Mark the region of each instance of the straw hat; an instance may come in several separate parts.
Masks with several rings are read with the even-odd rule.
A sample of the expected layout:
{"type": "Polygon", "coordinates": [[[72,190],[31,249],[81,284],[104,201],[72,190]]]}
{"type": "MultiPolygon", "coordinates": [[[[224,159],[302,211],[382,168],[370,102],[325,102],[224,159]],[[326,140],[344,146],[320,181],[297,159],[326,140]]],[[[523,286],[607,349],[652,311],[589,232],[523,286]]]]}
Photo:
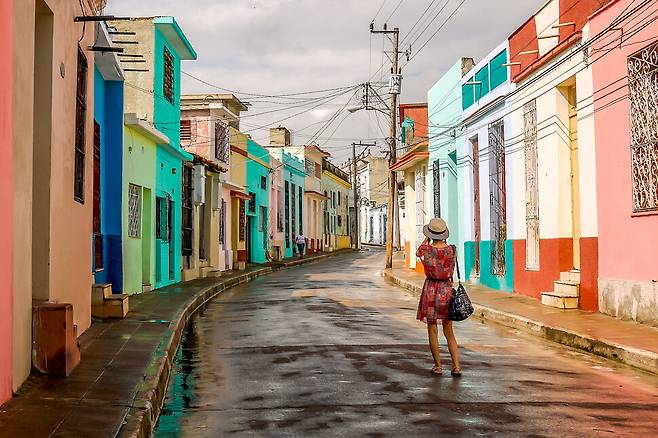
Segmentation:
{"type": "Polygon", "coordinates": [[[446,222],[441,218],[434,218],[429,221],[429,223],[423,227],[423,234],[427,237],[434,240],[446,240],[449,236],[449,231],[446,222]]]}

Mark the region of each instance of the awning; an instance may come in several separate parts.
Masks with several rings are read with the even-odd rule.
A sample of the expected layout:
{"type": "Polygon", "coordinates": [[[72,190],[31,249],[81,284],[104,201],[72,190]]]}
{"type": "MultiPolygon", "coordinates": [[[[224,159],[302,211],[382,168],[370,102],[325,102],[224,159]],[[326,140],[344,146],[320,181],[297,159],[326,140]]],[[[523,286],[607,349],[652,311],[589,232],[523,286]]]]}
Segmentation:
{"type": "Polygon", "coordinates": [[[315,197],[320,199],[321,200],[327,200],[331,199],[327,196],[321,193],[314,191],[306,190],[304,193],[312,197],[315,197]]]}
{"type": "Polygon", "coordinates": [[[418,163],[425,160],[429,159],[429,153],[427,149],[427,141],[424,141],[407,152],[398,159],[394,164],[390,166],[389,171],[398,171],[405,170],[414,166],[418,163]]]}
{"type": "Polygon", "coordinates": [[[240,199],[247,200],[251,200],[251,198],[248,194],[241,192],[233,190],[232,189],[230,193],[232,198],[233,197],[240,199]]]}

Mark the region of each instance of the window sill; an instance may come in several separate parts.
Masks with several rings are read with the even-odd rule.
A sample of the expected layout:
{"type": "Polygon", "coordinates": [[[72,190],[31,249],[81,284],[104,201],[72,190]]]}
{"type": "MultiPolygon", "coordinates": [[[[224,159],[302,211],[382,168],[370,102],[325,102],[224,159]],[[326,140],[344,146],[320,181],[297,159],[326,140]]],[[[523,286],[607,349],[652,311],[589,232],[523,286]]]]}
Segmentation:
{"type": "Polygon", "coordinates": [[[633,218],[649,216],[657,216],[658,214],[658,210],[655,210],[651,211],[631,213],[631,217],[633,218]]]}

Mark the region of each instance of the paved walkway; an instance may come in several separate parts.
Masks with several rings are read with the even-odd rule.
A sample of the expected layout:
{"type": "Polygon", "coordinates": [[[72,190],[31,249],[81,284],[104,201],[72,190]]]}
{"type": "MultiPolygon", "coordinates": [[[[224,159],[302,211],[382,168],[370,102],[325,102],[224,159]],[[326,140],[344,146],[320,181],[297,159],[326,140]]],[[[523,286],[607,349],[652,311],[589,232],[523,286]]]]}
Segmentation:
{"type": "MultiPolygon", "coordinates": [[[[476,316],[493,320],[517,328],[525,329],[551,340],[591,352],[612,359],[618,360],[650,372],[658,373],[658,328],[623,320],[599,313],[579,310],[563,310],[544,306],[538,300],[512,293],[496,291],[480,286],[470,285],[468,289],[469,295],[476,306],[476,316]]],[[[421,292],[424,279],[423,275],[402,267],[393,268],[384,275],[402,286],[418,294],[421,292]]],[[[400,266],[403,262],[399,260],[396,266],[400,266]]]]}
{"type": "Polygon", "coordinates": [[[445,374],[441,377],[430,374],[431,362],[424,325],[415,320],[416,297],[385,281],[381,276],[384,257],[382,249],[332,258],[326,262],[277,272],[223,293],[189,323],[178,355],[155,437],[388,437],[463,436],[529,437],[654,436],[658,417],[658,377],[495,324],[485,324],[474,318],[455,326],[461,347],[464,376],[457,380],[448,374],[450,362],[442,339],[442,354],[445,374]]]}
{"type": "Polygon", "coordinates": [[[263,266],[251,266],[245,271],[228,273],[219,278],[198,279],[130,297],[130,312],[124,320],[97,321],[80,337],[82,361],[69,378],[60,378],[38,375],[31,376],[14,398],[0,408],[0,437],[115,437],[125,420],[132,433],[139,435],[139,429],[146,427],[148,436],[148,422],[155,420],[143,417],[155,414],[150,404],[161,402],[169,373],[170,358],[174,356],[187,319],[198,307],[223,290],[273,270],[323,259],[330,254],[310,255],[301,261],[293,258],[263,266]]]}

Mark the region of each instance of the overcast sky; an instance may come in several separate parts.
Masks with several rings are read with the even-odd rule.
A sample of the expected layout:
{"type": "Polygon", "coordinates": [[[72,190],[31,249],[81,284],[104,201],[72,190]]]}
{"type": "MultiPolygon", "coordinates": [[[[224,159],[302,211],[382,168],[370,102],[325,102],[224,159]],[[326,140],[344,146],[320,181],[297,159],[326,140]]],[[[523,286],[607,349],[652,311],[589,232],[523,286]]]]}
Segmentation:
{"type": "MultiPolygon", "coordinates": [[[[377,29],[388,21],[388,28],[400,27],[401,51],[411,46],[413,59],[404,69],[401,102],[425,102],[428,90],[460,56],[474,57],[477,62],[505,39],[542,4],[545,0],[467,0],[457,9],[462,0],[136,0],[109,0],[106,12],[122,16],[173,15],[198,53],[198,61],[184,61],[182,70],[213,85],[239,92],[238,97],[252,103],[240,126],[262,144],[267,144],[267,131],[256,127],[283,125],[293,131],[295,145],[301,145],[310,140],[340,108],[346,104],[353,92],[336,96],[334,100],[301,100],[311,97],[317,98],[341,91],[299,95],[289,98],[264,98],[250,95],[277,95],[352,86],[366,81],[374,75],[372,81],[389,80],[377,69],[386,61],[385,74],[391,66],[381,50],[390,50],[391,43],[380,35],[369,35],[369,25],[373,18],[377,29]],[[440,31],[420,50],[424,43],[443,25],[440,31]],[[409,32],[420,18],[415,30],[409,32]]],[[[373,139],[383,148],[388,126],[388,120],[380,113],[360,111],[352,114],[342,109],[315,141],[333,154],[336,162],[342,161],[351,151],[351,141],[373,139]]],[[[183,75],[183,93],[221,91],[183,75]]],[[[358,96],[348,106],[358,105],[358,96]]],[[[402,55],[400,65],[405,65],[407,59],[402,55]]]]}

